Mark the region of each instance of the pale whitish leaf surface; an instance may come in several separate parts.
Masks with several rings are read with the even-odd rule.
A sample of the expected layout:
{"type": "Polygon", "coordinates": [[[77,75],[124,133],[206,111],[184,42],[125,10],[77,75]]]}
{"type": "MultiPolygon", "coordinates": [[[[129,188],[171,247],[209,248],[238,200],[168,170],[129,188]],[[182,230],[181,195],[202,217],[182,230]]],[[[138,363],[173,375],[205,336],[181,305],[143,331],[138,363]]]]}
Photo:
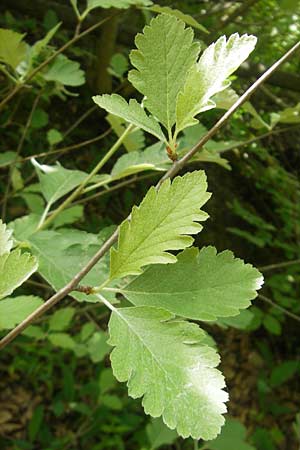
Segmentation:
{"type": "Polygon", "coordinates": [[[117,248],[111,248],[111,268],[110,275],[111,279],[118,278],[131,274],[140,274],[143,266],[150,264],[162,264],[173,263],[177,260],[175,256],[166,251],[188,248],[193,242],[193,238],[188,234],[197,234],[203,227],[197,222],[206,220],[208,215],[199,209],[210,198],[210,194],[206,192],[207,187],[206,178],[204,171],[195,171],[180,177],[176,177],[171,184],[170,180],[166,180],[158,191],[152,186],[148,192],[139,207],[133,206],[130,220],[126,220],[121,224],[117,248]]]}
{"type": "MultiPolygon", "coordinates": [[[[123,144],[127,151],[128,152],[132,152],[140,150],[144,148],[145,144],[145,138],[143,130],[138,128],[135,128],[127,134],[123,140],[123,144]]],[[[108,114],[106,119],[118,137],[119,137],[125,132],[127,124],[126,121],[112,114],[108,114]]]]}
{"type": "Polygon", "coordinates": [[[129,72],[129,81],[133,84],[135,88],[145,96],[144,105],[150,112],[154,116],[170,131],[175,122],[175,116],[176,102],[178,94],[183,88],[188,72],[195,63],[199,52],[199,45],[193,42],[194,35],[192,28],[185,28],[185,23],[173,16],[162,14],[153,19],[150,24],[145,27],[142,34],[137,35],[135,41],[137,49],[132,51],[130,55],[131,64],[137,69],[129,72]]]}
{"type": "Polygon", "coordinates": [[[219,432],[224,422],[223,413],[227,411],[224,403],[228,398],[227,392],[222,391],[225,385],[223,375],[215,368],[219,363],[219,357],[215,350],[207,345],[207,339],[205,333],[197,325],[179,320],[175,320],[173,315],[162,309],[146,307],[121,308],[113,312],[109,324],[110,339],[109,343],[115,347],[111,354],[111,360],[113,372],[117,379],[122,382],[127,381],[129,395],[134,398],[144,397],[142,403],[146,413],[156,417],[162,416],[164,423],[172,429],[176,428],[178,434],[184,437],[191,436],[196,439],[202,438],[206,440],[215,438],[219,432]]]}
{"type": "MultiPolygon", "coordinates": [[[[91,258],[99,249],[105,240],[112,232],[111,227],[105,229],[98,235],[85,232],[73,229],[62,229],[58,231],[41,231],[28,237],[32,252],[39,258],[39,273],[56,291],[63,287],[86,265],[91,258]],[[49,245],[49,243],[55,243],[55,245],[49,245]]],[[[109,270],[109,255],[104,256],[82,280],[82,285],[96,286],[102,283],[108,278],[109,270]]],[[[82,293],[76,292],[72,292],[70,295],[80,301],[88,301],[95,302],[99,301],[98,297],[91,295],[88,296],[82,293]]]]}
{"type": "Polygon", "coordinates": [[[11,238],[12,236],[12,231],[8,229],[7,230],[6,224],[3,223],[1,219],[0,220],[0,256],[10,252],[12,248],[13,244],[13,242],[11,238]]]}
{"type": "Polygon", "coordinates": [[[6,298],[0,301],[0,329],[12,329],[26,318],[30,314],[38,308],[43,302],[41,298],[34,296],[19,296],[14,298],[6,298]]]}
{"type": "Polygon", "coordinates": [[[223,427],[220,435],[214,440],[206,444],[206,448],[213,450],[256,450],[253,446],[247,443],[247,431],[243,424],[237,420],[232,418],[227,418],[224,427],[223,427]]]}
{"type": "Polygon", "coordinates": [[[130,7],[131,6],[148,6],[152,4],[152,1],[148,0],[87,0],[87,10],[90,11],[95,8],[99,7],[104,8],[111,8],[126,9],[130,7]]]}
{"type": "Polygon", "coordinates": [[[37,262],[36,258],[28,253],[22,253],[18,250],[11,251],[12,246],[11,231],[6,229],[6,225],[0,220],[0,299],[9,295],[19,286],[30,277],[30,276],[37,268],[37,262]]]}
{"type": "Polygon", "coordinates": [[[139,103],[134,99],[129,100],[129,103],[118,94],[113,94],[111,95],[105,94],[92,97],[94,101],[99,107],[104,109],[108,112],[115,115],[155,136],[160,140],[165,141],[165,137],[157,121],[152,117],[147,115],[145,111],[139,103]]]}
{"type": "Polygon", "coordinates": [[[181,20],[188,25],[189,25],[203,32],[208,33],[208,30],[202,25],[194,19],[191,15],[183,13],[183,12],[177,9],[174,9],[167,6],[153,5],[148,8],[149,10],[154,12],[157,13],[164,13],[175,16],[176,17],[181,20]]]}
{"type": "Polygon", "coordinates": [[[0,256],[0,299],[9,295],[18,287],[31,276],[32,273],[36,271],[38,266],[36,258],[28,253],[22,253],[18,250],[15,250],[10,253],[7,253],[0,256]]]}
{"type": "Polygon", "coordinates": [[[60,165],[52,166],[41,165],[36,161],[32,158],[32,162],[35,167],[40,181],[41,189],[43,195],[48,203],[52,204],[75,188],[85,180],[88,174],[84,172],[76,170],[71,170],[67,169],[60,165]]]}
{"type": "Polygon", "coordinates": [[[237,33],[230,36],[227,41],[224,35],[216,41],[218,42],[212,44],[204,51],[199,60],[189,73],[182,92],[179,94],[176,109],[176,129],[179,131],[198,122],[194,117],[199,113],[216,106],[211,99],[212,96],[229,86],[228,77],[234,72],[253,50],[257,40],[254,36],[243,35],[240,37],[237,33]]]}
{"type": "Polygon", "coordinates": [[[203,247],[200,252],[197,248],[187,249],[177,256],[178,262],[172,265],[149,267],[145,272],[134,280],[122,291],[130,302],[138,306],[152,306],[164,308],[179,316],[197,320],[215,320],[219,317],[235,316],[243,309],[247,308],[251,303],[249,302],[257,296],[256,290],[262,286],[263,278],[259,271],[249,264],[245,264],[241,259],[235,258],[232,252],[224,251],[217,254],[215,247],[203,247]]]}
{"type": "Polygon", "coordinates": [[[67,86],[79,86],[85,83],[85,78],[84,71],[80,69],[80,63],[71,60],[61,54],[56,57],[54,61],[50,66],[48,70],[43,74],[44,78],[48,81],[52,81],[60,83],[67,86]]]}
{"type": "Polygon", "coordinates": [[[0,28],[0,62],[4,62],[10,66],[15,70],[19,64],[25,59],[27,47],[25,42],[22,41],[24,34],[23,35],[12,30],[0,28]]]}

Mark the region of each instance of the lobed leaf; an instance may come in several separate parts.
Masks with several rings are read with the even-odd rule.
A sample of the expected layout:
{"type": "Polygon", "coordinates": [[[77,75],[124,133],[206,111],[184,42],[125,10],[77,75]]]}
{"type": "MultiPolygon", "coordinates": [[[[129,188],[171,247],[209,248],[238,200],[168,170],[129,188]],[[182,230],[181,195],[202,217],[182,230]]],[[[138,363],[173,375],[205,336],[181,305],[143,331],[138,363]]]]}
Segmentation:
{"type": "Polygon", "coordinates": [[[230,83],[227,79],[234,72],[253,50],[257,40],[255,36],[245,34],[240,37],[236,32],[227,41],[225,36],[220,37],[216,42],[212,44],[204,51],[196,65],[193,66],[188,75],[182,92],[179,94],[176,109],[176,128],[177,132],[198,122],[195,118],[197,114],[208,109],[215,107],[215,103],[211,99],[212,96],[228,87],[230,83]]]}
{"type": "Polygon", "coordinates": [[[166,6],[157,5],[153,5],[148,8],[147,9],[153,12],[158,13],[165,13],[174,16],[182,21],[186,24],[191,26],[203,32],[208,33],[209,33],[208,30],[193,17],[191,15],[183,13],[182,11],[166,6]]]}
{"type": "Polygon", "coordinates": [[[144,397],[142,403],[146,414],[156,417],[162,416],[163,420],[168,427],[176,430],[184,438],[191,436],[196,439],[212,439],[216,437],[224,422],[223,413],[227,411],[224,403],[228,398],[227,392],[222,391],[225,385],[223,375],[215,368],[219,363],[219,357],[215,350],[207,345],[208,341],[205,332],[196,325],[180,320],[175,320],[173,315],[162,309],[147,307],[134,307],[114,310],[109,323],[110,338],[109,343],[115,347],[111,354],[111,361],[113,372],[117,379],[122,382],[127,381],[129,395],[134,398],[144,397]]]}
{"type": "Polygon", "coordinates": [[[9,295],[25,281],[29,278],[32,273],[37,270],[37,262],[36,258],[28,253],[24,253],[22,254],[20,250],[11,250],[13,244],[11,238],[12,232],[6,229],[6,225],[0,220],[0,299],[9,295]]]}
{"type": "Polygon", "coordinates": [[[250,300],[254,299],[257,294],[256,290],[262,286],[263,278],[259,271],[249,264],[245,264],[241,259],[235,258],[232,252],[226,251],[217,254],[216,249],[212,247],[203,247],[200,252],[197,248],[187,249],[177,256],[178,260],[175,264],[162,266],[158,265],[149,268],[121,291],[130,302],[137,306],[150,306],[161,307],[177,315],[191,319],[208,321],[215,320],[219,317],[228,317],[238,315],[241,309],[247,308],[250,304],[250,300]]]}
{"type": "Polygon", "coordinates": [[[110,279],[120,278],[130,274],[139,274],[143,266],[150,264],[163,264],[176,262],[176,257],[166,251],[183,249],[193,244],[193,238],[188,234],[197,234],[203,227],[197,222],[206,220],[208,215],[199,209],[210,198],[210,194],[206,192],[207,186],[205,173],[201,171],[195,171],[180,177],[176,177],[171,184],[170,180],[166,180],[158,191],[152,186],[139,207],[134,206],[131,214],[131,218],[126,220],[121,224],[117,249],[111,248],[111,260],[110,279]]]}
{"type": "MultiPolygon", "coordinates": [[[[27,237],[33,253],[39,258],[39,273],[56,291],[64,286],[77,274],[80,269],[84,267],[101,246],[111,231],[111,228],[105,229],[98,235],[74,229],[69,229],[65,228],[58,231],[42,231],[27,237]]],[[[95,286],[103,282],[108,278],[109,266],[108,260],[109,254],[106,257],[100,260],[90,272],[86,275],[82,281],[82,285],[95,286]]],[[[94,295],[87,296],[83,293],[73,291],[70,295],[80,301],[85,301],[96,302],[100,300],[94,295]]]]}
{"type": "Polygon", "coordinates": [[[14,69],[24,60],[26,56],[27,46],[23,40],[24,34],[21,34],[12,30],[0,28],[0,61],[8,65],[14,69]]]}
{"type": "Polygon", "coordinates": [[[46,80],[55,82],[60,83],[67,86],[79,86],[85,84],[85,78],[84,71],[80,69],[80,64],[76,61],[72,60],[61,54],[56,57],[54,61],[49,68],[43,75],[46,80]]]}
{"type": "Polygon", "coordinates": [[[87,178],[88,174],[82,171],[74,170],[67,169],[62,166],[58,164],[54,166],[45,165],[41,165],[34,159],[31,160],[35,168],[39,178],[42,193],[45,198],[49,204],[52,204],[68,193],[70,192],[78,186],[87,178]]]}
{"type": "Polygon", "coordinates": [[[94,95],[93,99],[96,104],[110,113],[115,115],[140,128],[155,136],[160,140],[165,141],[165,137],[157,121],[152,117],[147,115],[145,111],[141,105],[134,99],[129,100],[128,104],[125,99],[117,94],[108,95],[108,94],[101,95],[95,96],[94,95]]]}
{"type": "Polygon", "coordinates": [[[166,14],[161,14],[152,20],[149,26],[144,27],[143,34],[137,34],[135,41],[138,50],[131,51],[130,58],[132,64],[136,69],[129,72],[128,78],[135,88],[145,96],[144,105],[153,116],[161,123],[165,126],[169,133],[175,123],[175,116],[176,102],[178,94],[183,88],[187,75],[191,67],[195,64],[199,51],[199,45],[193,42],[193,30],[190,28],[185,28],[185,23],[173,16],[166,14]]]}
{"type": "Polygon", "coordinates": [[[152,0],[87,0],[87,10],[90,11],[98,7],[105,8],[111,8],[126,9],[132,6],[148,6],[152,4],[152,0]]]}

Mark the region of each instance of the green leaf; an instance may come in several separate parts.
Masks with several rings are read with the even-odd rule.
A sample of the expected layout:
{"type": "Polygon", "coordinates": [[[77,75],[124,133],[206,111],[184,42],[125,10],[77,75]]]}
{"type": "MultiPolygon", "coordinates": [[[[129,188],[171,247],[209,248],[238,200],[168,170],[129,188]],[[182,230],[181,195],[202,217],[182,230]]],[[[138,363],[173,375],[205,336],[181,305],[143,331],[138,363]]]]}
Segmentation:
{"type": "MultiPolygon", "coordinates": [[[[39,258],[39,272],[44,279],[57,291],[68,283],[87,263],[90,259],[97,251],[111,232],[111,226],[107,229],[104,229],[99,235],[88,233],[74,229],[61,229],[58,231],[41,231],[28,237],[32,252],[39,258]],[[53,242],[55,245],[49,244],[53,242]]],[[[102,283],[108,278],[109,268],[109,256],[108,254],[102,259],[101,259],[82,281],[82,285],[96,286],[102,283]]],[[[97,302],[100,300],[96,296],[92,295],[88,296],[79,292],[72,292],[70,295],[80,301],[86,301],[97,302]]]]}
{"type": "Polygon", "coordinates": [[[117,396],[115,395],[105,394],[100,397],[99,402],[108,408],[115,411],[119,411],[123,409],[123,403],[121,399],[117,396]]]}
{"type": "Polygon", "coordinates": [[[0,301],[0,329],[12,329],[21,322],[29,315],[39,307],[44,302],[39,297],[33,296],[19,296],[14,298],[6,298],[0,301]]]}
{"type": "Polygon", "coordinates": [[[222,429],[221,434],[214,440],[208,443],[205,448],[212,450],[256,450],[253,446],[247,443],[247,431],[243,424],[237,420],[231,418],[227,418],[225,425],[222,429]]]}
{"type": "Polygon", "coordinates": [[[272,369],[272,372],[270,378],[270,383],[272,387],[276,387],[281,385],[287,381],[294,376],[296,372],[299,367],[299,361],[293,360],[289,360],[291,361],[285,361],[279,365],[272,369]]]}
{"type": "Polygon", "coordinates": [[[289,107],[284,109],[284,110],[274,113],[271,114],[271,122],[273,128],[277,123],[291,124],[295,124],[300,123],[300,103],[299,103],[293,107],[289,107]]]}
{"type": "Polygon", "coordinates": [[[83,70],[80,69],[80,63],[71,60],[61,54],[56,57],[54,61],[50,66],[48,70],[43,74],[44,78],[48,81],[52,81],[60,83],[67,86],[79,86],[85,84],[85,78],[83,70]]]}
{"type": "Polygon", "coordinates": [[[69,326],[75,313],[75,308],[71,307],[68,307],[57,310],[54,314],[51,315],[49,322],[49,330],[52,331],[62,331],[66,330],[69,326]]]}
{"type": "Polygon", "coordinates": [[[167,155],[164,145],[160,143],[156,143],[143,151],[134,151],[127,154],[122,155],[117,161],[113,167],[111,173],[112,179],[117,179],[122,178],[126,176],[138,173],[142,171],[150,170],[165,171],[171,164],[171,162],[167,155]]]}
{"type": "MultiPolygon", "coordinates": [[[[132,152],[140,150],[144,148],[145,144],[145,138],[143,130],[135,128],[127,134],[123,140],[123,144],[127,151],[128,152],[132,152]]],[[[118,137],[119,137],[125,132],[127,123],[126,121],[112,114],[108,114],[106,119],[118,137]]]]}
{"type": "Polygon", "coordinates": [[[7,151],[0,154],[0,167],[3,167],[8,166],[13,162],[15,161],[17,156],[16,152],[11,151],[7,151]]]}
{"type": "Polygon", "coordinates": [[[109,323],[110,339],[109,343],[115,347],[111,354],[111,360],[113,372],[117,379],[122,382],[127,381],[129,395],[134,398],[144,397],[142,403],[146,414],[156,417],[162,416],[164,422],[169,428],[174,429],[183,437],[191,436],[196,439],[211,439],[215,438],[224,422],[223,414],[226,410],[224,403],[227,399],[227,393],[222,390],[225,385],[222,374],[214,368],[219,364],[219,357],[215,350],[207,345],[206,334],[197,325],[174,319],[174,316],[165,310],[148,307],[135,307],[114,310],[109,323]]]}
{"type": "Polygon", "coordinates": [[[111,8],[126,9],[130,7],[131,6],[147,6],[152,4],[152,1],[148,0],[87,0],[87,11],[91,11],[91,10],[99,7],[104,8],[111,8]]]}
{"type": "Polygon", "coordinates": [[[48,114],[43,110],[39,108],[36,108],[32,115],[31,126],[34,129],[40,129],[44,127],[48,124],[49,118],[48,114]]]}
{"type": "Polygon", "coordinates": [[[82,205],[76,205],[74,206],[62,211],[55,219],[53,222],[53,227],[55,228],[59,228],[66,225],[72,224],[82,219],[83,215],[84,209],[82,205]]]}
{"type": "Polygon", "coordinates": [[[30,50],[30,54],[31,58],[36,58],[41,52],[48,44],[53,37],[61,26],[62,22],[59,22],[53,27],[48,31],[45,37],[38,41],[32,46],[30,50]]]}
{"type": "Polygon", "coordinates": [[[219,325],[227,327],[231,327],[242,330],[247,330],[251,329],[251,327],[255,319],[255,317],[254,313],[250,310],[246,309],[247,310],[242,310],[239,315],[233,317],[219,318],[216,323],[219,325]]]}
{"type": "Polygon", "coordinates": [[[67,350],[72,350],[76,347],[76,343],[75,341],[69,334],[65,333],[62,333],[58,332],[60,333],[50,333],[48,336],[49,341],[55,346],[60,347],[67,350]]]}
{"type": "Polygon", "coordinates": [[[160,418],[158,419],[154,419],[147,425],[146,430],[147,436],[149,440],[150,446],[150,450],[154,450],[161,447],[163,445],[170,445],[175,441],[178,436],[176,431],[169,429],[163,422],[160,418]]]}
{"type": "Polygon", "coordinates": [[[130,99],[128,104],[120,95],[116,94],[108,95],[108,94],[93,96],[93,101],[100,107],[111,113],[140,128],[155,136],[160,140],[165,141],[165,137],[158,123],[153,117],[147,115],[142,106],[134,99],[130,99]]]}
{"type": "Polygon", "coordinates": [[[183,12],[177,9],[174,9],[167,6],[154,5],[147,8],[147,9],[153,12],[158,13],[165,13],[174,16],[182,21],[186,24],[206,33],[209,33],[207,29],[193,18],[191,15],[183,13],[183,12]]]}
{"type": "Polygon", "coordinates": [[[195,125],[198,121],[195,117],[198,113],[215,107],[215,103],[211,99],[212,96],[228,87],[230,83],[227,79],[240,65],[254,49],[256,42],[256,37],[246,35],[240,36],[235,32],[227,41],[225,36],[220,37],[217,42],[212,44],[205,50],[197,63],[190,71],[186,80],[183,90],[179,95],[176,107],[176,131],[178,132],[189,126],[195,125]]]}
{"type": "Polygon", "coordinates": [[[40,165],[35,159],[31,159],[32,162],[36,169],[39,179],[42,193],[45,198],[49,204],[52,204],[68,193],[74,189],[85,180],[88,174],[84,172],[76,170],[71,170],[67,169],[62,166],[57,164],[56,166],[40,165]]]}
{"type": "Polygon", "coordinates": [[[87,343],[88,352],[92,362],[97,363],[103,360],[105,356],[109,353],[110,349],[110,347],[107,342],[108,338],[108,334],[101,330],[98,330],[98,331],[94,333],[87,343]]]}
{"type": "Polygon", "coordinates": [[[271,315],[270,316],[269,314],[264,317],[263,322],[264,327],[271,333],[278,336],[281,335],[282,332],[282,328],[280,323],[279,320],[271,315]]]}
{"type": "Polygon", "coordinates": [[[30,421],[28,427],[28,434],[30,442],[36,441],[35,440],[40,430],[41,426],[43,422],[44,414],[44,408],[42,405],[38,405],[34,410],[30,421]]]}
{"type": "Polygon", "coordinates": [[[121,53],[115,53],[112,57],[110,61],[110,65],[108,68],[108,72],[112,75],[120,79],[123,79],[124,75],[128,70],[129,65],[128,63],[128,59],[121,53]]]}
{"type": "Polygon", "coordinates": [[[176,262],[176,257],[165,251],[183,249],[193,244],[193,238],[187,234],[195,234],[201,231],[202,227],[198,222],[206,220],[208,215],[199,209],[211,196],[206,192],[207,186],[205,173],[201,171],[195,171],[180,177],[176,177],[171,184],[170,180],[166,180],[158,191],[152,186],[148,192],[139,207],[134,206],[132,211],[130,220],[126,220],[121,224],[120,229],[117,249],[111,248],[111,268],[110,275],[111,279],[123,277],[130,274],[141,274],[141,267],[149,264],[164,264],[176,262]]]}
{"type": "Polygon", "coordinates": [[[142,34],[137,34],[135,42],[138,49],[131,52],[130,57],[132,64],[136,69],[129,72],[129,80],[137,90],[145,96],[144,105],[155,118],[167,128],[169,134],[175,122],[175,113],[177,97],[184,85],[188,72],[195,63],[199,52],[199,45],[193,42],[194,35],[192,28],[185,28],[185,23],[173,16],[162,14],[151,20],[150,26],[146,26],[142,34]]]}
{"type": "Polygon", "coordinates": [[[21,242],[25,241],[36,231],[40,218],[40,216],[36,214],[31,214],[29,215],[20,217],[12,222],[9,223],[9,227],[13,230],[14,236],[17,242],[21,242]]]}
{"type": "Polygon", "coordinates": [[[18,287],[31,276],[32,273],[36,271],[38,266],[36,258],[28,253],[24,253],[22,254],[20,250],[11,251],[12,246],[11,235],[11,231],[6,230],[6,226],[0,219],[0,299],[9,295],[18,287]]]}
{"type": "Polygon", "coordinates": [[[16,32],[12,30],[0,28],[0,61],[10,66],[14,69],[24,60],[26,56],[27,46],[25,42],[23,42],[23,38],[25,35],[16,32]]]}
{"type": "Polygon", "coordinates": [[[235,258],[232,252],[224,251],[218,254],[214,247],[203,247],[200,252],[197,248],[187,249],[177,256],[178,260],[175,264],[162,266],[156,265],[149,268],[121,291],[130,302],[137,306],[150,306],[161,307],[179,316],[197,320],[215,320],[219,317],[228,317],[238,315],[240,310],[246,308],[250,305],[250,301],[256,297],[256,290],[261,287],[263,278],[259,271],[249,264],[245,264],[241,259],[235,258]]]}
{"type": "Polygon", "coordinates": [[[62,136],[61,132],[55,129],[50,129],[47,133],[47,139],[50,145],[51,146],[52,146],[62,141],[63,140],[63,136],[62,136]]]}

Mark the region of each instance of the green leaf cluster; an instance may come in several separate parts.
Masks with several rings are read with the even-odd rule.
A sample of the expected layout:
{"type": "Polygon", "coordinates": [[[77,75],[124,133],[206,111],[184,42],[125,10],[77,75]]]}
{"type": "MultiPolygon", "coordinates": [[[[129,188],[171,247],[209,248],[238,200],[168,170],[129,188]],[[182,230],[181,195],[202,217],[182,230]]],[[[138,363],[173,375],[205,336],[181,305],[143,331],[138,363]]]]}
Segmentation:
{"type": "Polygon", "coordinates": [[[116,94],[97,96],[93,100],[101,107],[112,113],[152,134],[167,144],[170,154],[176,156],[177,139],[179,132],[198,123],[196,116],[201,112],[215,107],[214,96],[229,86],[229,77],[252,52],[257,39],[253,36],[233,34],[228,40],[224,35],[215,43],[211,44],[199,58],[200,44],[194,41],[194,34],[192,28],[186,28],[182,17],[178,18],[167,9],[164,13],[157,16],[144,28],[143,33],[136,36],[135,42],[137,48],[130,53],[130,60],[135,69],[129,72],[128,79],[132,84],[143,96],[143,101],[139,109],[136,100],[130,100],[128,105],[122,97],[116,94]],[[162,136],[162,131],[156,132],[160,123],[167,134],[162,136]],[[144,109],[148,111],[149,116],[144,109]]]}
{"type": "Polygon", "coordinates": [[[232,252],[226,251],[218,254],[213,247],[204,247],[201,251],[191,246],[194,240],[191,236],[201,231],[202,227],[198,222],[207,219],[207,214],[199,209],[209,199],[204,171],[195,171],[164,182],[158,191],[152,186],[138,207],[134,207],[130,217],[120,225],[118,245],[111,250],[109,279],[96,289],[98,298],[113,311],[109,323],[110,344],[114,347],[111,356],[113,373],[119,381],[127,382],[129,393],[133,398],[143,397],[142,403],[146,413],[154,417],[161,417],[167,426],[174,429],[182,436],[208,440],[216,437],[224,422],[223,413],[227,410],[224,403],[228,400],[223,376],[216,368],[219,363],[219,357],[206,332],[196,325],[182,319],[209,321],[238,315],[240,311],[248,307],[262,284],[262,276],[256,269],[233,256],[232,252]],[[116,308],[108,302],[106,297],[109,292],[121,292],[133,306],[116,308]],[[106,287],[110,281],[123,278],[118,288],[106,287]],[[179,255],[172,253],[184,249],[179,255]],[[130,274],[137,277],[127,279],[130,274]]]}

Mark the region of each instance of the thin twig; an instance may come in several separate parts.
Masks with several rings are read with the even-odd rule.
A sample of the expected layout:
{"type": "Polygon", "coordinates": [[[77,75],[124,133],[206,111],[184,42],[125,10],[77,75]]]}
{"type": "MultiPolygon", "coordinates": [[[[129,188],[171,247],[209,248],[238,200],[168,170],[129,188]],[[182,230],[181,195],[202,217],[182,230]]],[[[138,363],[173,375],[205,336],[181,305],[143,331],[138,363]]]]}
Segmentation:
{"type": "Polygon", "coordinates": [[[83,122],[86,118],[98,108],[97,105],[94,105],[86,111],[70,126],[63,135],[63,139],[65,139],[73,130],[77,128],[79,124],[83,122]]]}
{"type": "MultiPolygon", "coordinates": [[[[0,342],[0,350],[7,345],[35,320],[51,308],[76,288],[84,277],[109,250],[118,239],[118,228],[90,260],[84,268],[75,275],[73,279],[24,320],[16,327],[7,334],[0,342]]],[[[217,133],[219,129],[223,126],[232,115],[254,92],[270,75],[294,53],[300,46],[300,41],[295,45],[282,57],[269,68],[235,103],[195,146],[180,160],[174,164],[162,178],[156,187],[159,187],[164,180],[172,177],[177,174],[180,170],[209,139],[217,133]]]]}
{"type": "MultiPolygon", "coordinates": [[[[283,307],[272,301],[272,300],[265,296],[261,294],[258,294],[258,298],[259,298],[269,304],[282,312],[288,316],[299,322],[300,322],[300,317],[297,315],[289,311],[283,307]]],[[[1,345],[1,341],[0,343],[1,345]]]]}
{"type": "Polygon", "coordinates": [[[272,270],[274,270],[291,266],[296,265],[300,265],[300,259],[296,259],[296,260],[289,261],[278,263],[271,264],[266,266],[259,267],[259,270],[264,272],[272,270]]]}
{"type": "Polygon", "coordinates": [[[22,163],[32,159],[33,158],[38,158],[46,156],[54,155],[55,154],[61,153],[63,154],[72,150],[76,150],[88,145],[92,144],[104,138],[111,132],[111,128],[110,128],[100,135],[90,139],[68,146],[56,149],[51,151],[39,153],[37,154],[31,155],[22,159],[18,160],[17,163],[22,163]]]}

